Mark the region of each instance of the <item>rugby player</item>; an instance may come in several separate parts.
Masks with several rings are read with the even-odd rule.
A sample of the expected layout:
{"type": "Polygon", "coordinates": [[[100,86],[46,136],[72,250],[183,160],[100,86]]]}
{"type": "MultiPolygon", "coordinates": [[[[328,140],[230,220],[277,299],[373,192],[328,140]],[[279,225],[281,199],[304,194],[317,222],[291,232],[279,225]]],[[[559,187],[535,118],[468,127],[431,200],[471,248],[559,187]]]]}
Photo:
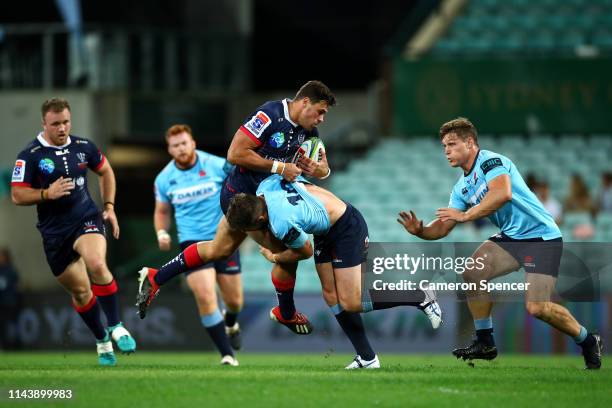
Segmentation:
{"type": "Polygon", "coordinates": [[[68,101],[53,97],[42,104],[42,131],[18,156],[12,175],[11,194],[13,202],[18,205],[36,205],[38,214],[38,228],[42,236],[44,249],[51,271],[63,288],[71,294],[73,307],[95,336],[100,365],[111,366],[116,364],[111,337],[123,353],[133,353],[136,348],[136,343],[119,318],[118,286],[106,264],[106,237],[105,220],[110,223],[113,237],[118,240],[120,231],[114,208],[116,186],[115,177],[110,164],[91,140],[71,135],[71,111],[68,101]],[[100,186],[104,209],[102,214],[91,198],[87,184],[87,169],[94,171],[100,178],[100,186]],[[107,319],[108,328],[104,327],[101,319],[100,305],[107,319]]]}
{"type": "MultiPolygon", "coordinates": [[[[510,159],[494,152],[480,149],[476,129],[468,119],[458,118],[441,125],[439,135],[449,164],[453,167],[459,167],[464,171],[452,190],[448,207],[436,210],[436,219],[425,226],[412,211],[399,213],[398,221],[410,233],[426,240],[436,240],[447,236],[457,223],[462,223],[488,217],[501,231],[484,242],[471,257],[483,259],[484,267],[467,269],[463,275],[464,281],[477,283],[490,280],[517,270],[522,266],[525,270],[528,287],[525,299],[527,312],[573,338],[581,348],[587,369],[598,369],[601,365],[602,342],[599,335],[591,333],[576,320],[566,308],[551,301],[551,295],[556,283],[563,248],[561,232],[551,216],[526,184],[516,167],[510,159]]],[[[486,292],[478,290],[468,292],[468,306],[475,323],[476,338],[470,346],[453,350],[454,355],[465,360],[480,359],[493,360],[498,352],[493,338],[492,303],[486,292]]]]}
{"type": "MultiPolygon", "coordinates": [[[[165,136],[171,160],[155,179],[155,197],[154,224],[160,249],[167,252],[171,246],[171,237],[168,231],[171,225],[173,211],[177,227],[180,247],[183,251],[190,245],[199,241],[212,240],[222,214],[219,202],[220,190],[227,175],[233,166],[224,159],[196,149],[196,144],[190,126],[182,124],[175,124],[168,129],[165,136]]],[[[240,258],[238,249],[228,258],[220,261],[210,262],[197,269],[190,270],[185,272],[187,283],[194,295],[202,323],[222,356],[221,364],[237,366],[238,362],[235,358],[232,348],[236,350],[241,349],[241,336],[237,316],[243,304],[240,258]],[[215,280],[218,284],[226,309],[224,317],[218,307],[215,286],[215,280]]]]}
{"type": "MultiPolygon", "coordinates": [[[[237,165],[230,173],[223,186],[220,197],[222,212],[226,213],[231,198],[236,194],[242,192],[254,194],[260,182],[272,173],[281,175],[286,181],[293,181],[303,174],[321,179],[328,177],[331,172],[324,154],[319,162],[302,156],[296,164],[291,162],[300,145],[308,138],[318,137],[317,126],[323,122],[330,107],[335,105],[335,97],[326,85],[318,81],[309,81],[300,88],[293,100],[287,99],[266,102],[253,113],[235,133],[227,155],[228,162],[237,165]]],[[[162,285],[173,277],[190,269],[197,268],[212,261],[221,260],[231,255],[246,238],[247,233],[231,229],[224,216],[222,217],[213,240],[199,242],[190,246],[160,269],[143,268],[140,273],[140,285],[137,300],[140,316],[144,318],[148,307],[162,285]]],[[[298,334],[310,334],[313,328],[305,315],[296,311],[293,296],[297,262],[275,263],[272,272],[272,281],[275,287],[279,304],[270,311],[271,318],[298,334]]],[[[248,233],[259,244],[276,251],[283,250],[283,243],[264,231],[253,231],[248,233]]]]}
{"type": "Polygon", "coordinates": [[[321,282],[324,299],[336,317],[338,322],[353,345],[357,355],[347,369],[370,368],[380,368],[380,363],[369,343],[359,313],[403,305],[416,306],[426,314],[435,329],[441,322],[441,311],[432,291],[425,292],[416,290],[403,301],[391,302],[372,298],[368,290],[362,292],[361,281],[361,268],[366,259],[368,244],[368,230],[366,222],[358,210],[326,190],[308,183],[297,182],[291,183],[276,174],[261,182],[255,195],[242,193],[233,197],[226,215],[228,223],[236,230],[247,231],[269,231],[287,246],[283,251],[274,251],[261,247],[261,254],[274,264],[298,262],[314,255],[317,272],[321,282]],[[314,234],[314,250],[309,240],[308,234],[314,234]]]}

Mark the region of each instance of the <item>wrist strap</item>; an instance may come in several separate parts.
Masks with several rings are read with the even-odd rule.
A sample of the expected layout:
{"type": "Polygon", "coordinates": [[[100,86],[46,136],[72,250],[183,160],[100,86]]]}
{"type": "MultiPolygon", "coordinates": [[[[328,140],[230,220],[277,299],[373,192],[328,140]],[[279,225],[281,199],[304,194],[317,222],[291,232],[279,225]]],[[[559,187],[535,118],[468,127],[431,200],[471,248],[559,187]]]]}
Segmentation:
{"type": "Polygon", "coordinates": [[[108,202],[104,202],[104,206],[108,205],[109,204],[113,206],[114,208],[114,202],[106,201],[108,202]]]}
{"type": "Polygon", "coordinates": [[[326,175],[320,178],[321,179],[325,179],[329,177],[331,173],[331,169],[332,168],[328,167],[328,171],[326,175]]]}
{"type": "Polygon", "coordinates": [[[45,189],[41,189],[40,194],[41,199],[43,202],[48,200],[45,197],[45,193],[44,195],[45,189]]]}
{"type": "Polygon", "coordinates": [[[158,239],[163,238],[170,238],[170,236],[168,232],[164,229],[161,229],[157,231],[157,235],[158,239]]]}
{"type": "Polygon", "coordinates": [[[280,175],[283,175],[284,171],[286,167],[286,163],[283,162],[282,165],[283,163],[283,167],[280,173],[280,175]]]}
{"type": "Polygon", "coordinates": [[[280,161],[274,160],[272,166],[271,170],[270,171],[271,173],[276,174],[279,166],[280,161]]]}

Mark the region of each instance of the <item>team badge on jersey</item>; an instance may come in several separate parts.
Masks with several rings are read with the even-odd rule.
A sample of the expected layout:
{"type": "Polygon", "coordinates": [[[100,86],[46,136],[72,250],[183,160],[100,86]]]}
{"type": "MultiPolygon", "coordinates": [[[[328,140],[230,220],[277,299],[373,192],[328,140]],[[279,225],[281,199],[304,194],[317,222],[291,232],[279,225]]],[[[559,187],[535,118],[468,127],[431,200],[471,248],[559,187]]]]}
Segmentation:
{"type": "Polygon", "coordinates": [[[285,142],[284,133],[282,132],[278,132],[273,135],[272,136],[270,140],[271,145],[276,148],[280,148],[285,142]]]}
{"type": "Polygon", "coordinates": [[[39,169],[44,173],[49,174],[53,173],[55,166],[54,162],[50,159],[46,158],[42,159],[41,159],[38,165],[39,169]]]}
{"type": "Polygon", "coordinates": [[[26,162],[23,160],[17,160],[12,174],[12,182],[22,182],[24,181],[25,173],[26,162]]]}
{"type": "Polygon", "coordinates": [[[255,136],[258,138],[262,135],[264,130],[271,124],[271,119],[266,113],[262,111],[258,111],[244,126],[248,130],[255,136]]]}

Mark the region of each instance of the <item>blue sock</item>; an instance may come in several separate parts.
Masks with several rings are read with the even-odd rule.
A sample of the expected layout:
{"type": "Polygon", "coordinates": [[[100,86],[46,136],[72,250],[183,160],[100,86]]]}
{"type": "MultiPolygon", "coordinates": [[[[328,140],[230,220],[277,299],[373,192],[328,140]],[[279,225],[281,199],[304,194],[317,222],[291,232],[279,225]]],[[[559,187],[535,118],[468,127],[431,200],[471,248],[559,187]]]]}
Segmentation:
{"type": "Polygon", "coordinates": [[[218,309],[210,314],[201,316],[201,321],[222,356],[229,355],[234,356],[233,352],[225,331],[225,326],[223,317],[218,309]]]}
{"type": "Polygon", "coordinates": [[[375,354],[368,340],[360,313],[351,313],[344,311],[340,305],[338,304],[330,306],[331,311],[333,312],[340,326],[353,345],[356,352],[363,359],[368,361],[374,359],[375,354]]]}
{"type": "Polygon", "coordinates": [[[579,334],[575,337],[574,336],[574,341],[578,344],[582,343],[587,337],[588,333],[588,332],[585,327],[581,326],[580,325],[580,330],[579,334]]]}
{"type": "Polygon", "coordinates": [[[478,319],[474,319],[474,324],[476,331],[476,336],[478,341],[486,345],[490,346],[494,346],[495,344],[493,336],[493,325],[492,318],[489,316],[488,318],[478,319]]]}

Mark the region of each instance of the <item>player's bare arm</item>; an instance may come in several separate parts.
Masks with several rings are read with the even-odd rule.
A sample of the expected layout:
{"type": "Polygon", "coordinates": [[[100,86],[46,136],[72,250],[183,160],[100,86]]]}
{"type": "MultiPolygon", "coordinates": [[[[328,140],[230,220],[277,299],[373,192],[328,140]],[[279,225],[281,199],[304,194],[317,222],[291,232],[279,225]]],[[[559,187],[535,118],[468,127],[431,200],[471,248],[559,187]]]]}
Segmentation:
{"type": "Polygon", "coordinates": [[[172,217],[173,213],[171,204],[159,201],[155,201],[154,218],[154,227],[157,235],[158,245],[161,250],[166,251],[170,250],[171,244],[171,237],[168,232],[172,224],[172,217]]]}
{"type": "Polygon", "coordinates": [[[291,263],[310,258],[313,254],[313,249],[309,240],[300,248],[296,249],[288,248],[282,252],[274,253],[268,249],[264,247],[260,247],[260,253],[269,261],[273,263],[291,263]]]}
{"type": "Polygon", "coordinates": [[[227,160],[231,163],[251,170],[263,172],[270,172],[282,175],[288,181],[294,182],[296,178],[303,171],[296,165],[292,163],[277,163],[276,168],[274,166],[275,162],[272,160],[265,159],[258,155],[255,150],[258,146],[256,142],[249,138],[241,129],[236,131],[228,151],[227,160]]]}
{"type": "Polygon", "coordinates": [[[11,191],[12,200],[14,204],[25,206],[38,204],[48,200],[54,200],[70,194],[71,190],[75,189],[75,185],[71,178],[65,178],[62,176],[52,183],[51,183],[47,189],[35,189],[30,187],[18,186],[12,186],[11,191]]]}
{"type": "Polygon", "coordinates": [[[488,191],[480,203],[470,208],[469,210],[464,212],[453,208],[441,208],[436,211],[436,216],[442,221],[452,220],[461,223],[471,221],[491,215],[506,203],[512,199],[512,194],[511,181],[509,175],[504,174],[495,178],[488,183],[488,191]]]}
{"type": "Polygon", "coordinates": [[[120,230],[117,217],[114,210],[116,189],[116,181],[114,173],[107,159],[99,170],[95,171],[99,176],[99,185],[104,208],[102,215],[104,220],[110,223],[113,237],[118,240],[120,234],[120,230]]]}
{"type": "Polygon", "coordinates": [[[435,219],[425,226],[423,225],[423,221],[418,219],[414,212],[411,210],[408,212],[403,211],[399,213],[399,217],[397,220],[409,233],[425,240],[435,240],[443,238],[449,234],[456,224],[456,221],[452,220],[443,221],[439,219],[435,219]]]}

